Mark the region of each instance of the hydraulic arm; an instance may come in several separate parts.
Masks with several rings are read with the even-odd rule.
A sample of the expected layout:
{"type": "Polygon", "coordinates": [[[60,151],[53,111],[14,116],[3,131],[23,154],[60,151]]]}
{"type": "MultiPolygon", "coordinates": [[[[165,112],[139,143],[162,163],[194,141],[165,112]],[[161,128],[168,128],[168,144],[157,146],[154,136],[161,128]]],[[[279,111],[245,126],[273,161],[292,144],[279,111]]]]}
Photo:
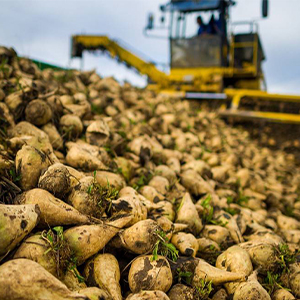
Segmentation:
{"type": "Polygon", "coordinates": [[[154,82],[158,84],[162,88],[168,86],[168,78],[166,74],[156,68],[156,67],[153,63],[147,62],[142,59],[128,50],[121,46],[115,41],[106,36],[84,35],[73,35],[72,38],[72,57],[82,57],[83,50],[88,50],[92,51],[99,50],[106,51],[114,58],[121,62],[124,62],[128,67],[132,67],[136,69],[140,74],[146,75],[154,82]]]}

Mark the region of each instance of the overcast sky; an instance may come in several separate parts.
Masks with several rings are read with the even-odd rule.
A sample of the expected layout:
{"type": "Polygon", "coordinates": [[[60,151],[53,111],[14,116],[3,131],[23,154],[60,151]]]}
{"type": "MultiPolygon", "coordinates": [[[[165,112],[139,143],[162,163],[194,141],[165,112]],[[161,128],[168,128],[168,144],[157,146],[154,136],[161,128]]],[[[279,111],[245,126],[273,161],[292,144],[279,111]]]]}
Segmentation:
{"type": "MultiPolygon", "coordinates": [[[[155,61],[168,63],[168,42],[164,40],[155,40],[147,38],[143,35],[143,29],[146,23],[146,17],[149,12],[155,12],[157,22],[160,16],[159,5],[168,2],[163,0],[34,0],[0,0],[0,44],[14,47],[18,54],[63,66],[79,67],[79,62],[75,60],[70,63],[69,55],[71,35],[80,33],[106,35],[116,39],[120,39],[130,45],[132,50],[141,53],[155,61]]],[[[274,92],[300,94],[300,0],[270,0],[269,18],[259,22],[259,30],[262,42],[267,58],[264,67],[269,91],[274,92]]],[[[99,73],[104,76],[114,75],[117,79],[122,80],[126,79],[137,85],[145,85],[145,78],[104,56],[96,57],[90,54],[84,54],[84,69],[91,69],[96,68],[99,73]]],[[[259,19],[261,14],[261,0],[237,0],[237,5],[231,9],[232,21],[238,21],[259,19]]]]}

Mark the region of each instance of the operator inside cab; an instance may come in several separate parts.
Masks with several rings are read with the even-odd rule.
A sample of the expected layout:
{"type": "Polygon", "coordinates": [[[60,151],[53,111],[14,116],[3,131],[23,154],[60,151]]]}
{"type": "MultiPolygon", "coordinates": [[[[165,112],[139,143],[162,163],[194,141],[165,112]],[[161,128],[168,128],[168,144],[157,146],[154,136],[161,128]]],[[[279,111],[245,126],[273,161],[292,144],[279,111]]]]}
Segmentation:
{"type": "Polygon", "coordinates": [[[216,21],[213,13],[208,24],[205,24],[203,21],[202,17],[200,16],[197,17],[197,23],[199,26],[197,34],[198,36],[203,35],[210,34],[214,35],[215,34],[221,34],[221,32],[219,24],[220,23],[219,20],[216,21]]]}
{"type": "Polygon", "coordinates": [[[198,36],[207,34],[208,33],[207,30],[208,32],[208,27],[203,21],[201,16],[198,16],[197,19],[197,23],[199,26],[197,34],[198,36]]]}

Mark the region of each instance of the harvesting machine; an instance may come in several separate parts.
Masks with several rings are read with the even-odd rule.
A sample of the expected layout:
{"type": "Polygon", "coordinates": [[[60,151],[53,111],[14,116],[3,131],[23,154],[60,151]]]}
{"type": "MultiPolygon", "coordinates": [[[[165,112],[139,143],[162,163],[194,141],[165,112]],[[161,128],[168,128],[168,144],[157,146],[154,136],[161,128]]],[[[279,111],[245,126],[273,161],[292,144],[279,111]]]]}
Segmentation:
{"type": "MultiPolygon", "coordinates": [[[[107,36],[89,35],[72,35],[72,43],[71,58],[77,57],[82,58],[84,51],[106,51],[114,58],[148,77],[148,87],[162,93],[167,93],[187,99],[201,99],[220,103],[219,114],[224,117],[248,119],[262,119],[268,121],[288,123],[300,123],[300,96],[271,94],[266,91],[266,87],[262,64],[265,59],[265,55],[258,31],[258,25],[256,21],[230,23],[230,7],[236,4],[234,0],[172,0],[159,8],[163,14],[161,20],[162,24],[161,28],[167,29],[170,49],[170,71],[166,73],[157,68],[155,64],[144,60],[117,41],[111,39],[107,36]],[[216,20],[217,32],[211,34],[191,35],[190,24],[200,15],[211,16],[211,22],[216,20]],[[167,14],[168,25],[164,25],[166,21],[167,14]]],[[[147,37],[165,38],[160,35],[154,35],[153,30],[157,29],[154,25],[154,16],[150,14],[144,32],[147,37]]],[[[265,19],[268,15],[268,0],[262,0],[262,15],[265,19]]]]}

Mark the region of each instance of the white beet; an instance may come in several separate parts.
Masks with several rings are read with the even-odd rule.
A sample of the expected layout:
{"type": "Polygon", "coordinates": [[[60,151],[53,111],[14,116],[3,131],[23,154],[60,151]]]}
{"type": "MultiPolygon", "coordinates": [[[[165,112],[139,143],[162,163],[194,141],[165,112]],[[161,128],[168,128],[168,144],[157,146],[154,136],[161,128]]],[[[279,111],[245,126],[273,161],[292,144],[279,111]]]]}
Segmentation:
{"type": "Polygon", "coordinates": [[[166,258],[162,256],[158,256],[156,260],[153,260],[153,256],[148,255],[146,256],[141,256],[134,260],[130,268],[128,278],[130,290],[135,293],[139,292],[142,290],[159,290],[165,292],[169,290],[172,284],[172,274],[170,266],[166,258]]]}
{"type": "Polygon", "coordinates": [[[54,300],[52,299],[61,300],[88,300],[87,297],[76,292],[72,292],[62,283],[37,263],[26,259],[15,259],[7,262],[0,266],[0,300],[54,300]]]}

